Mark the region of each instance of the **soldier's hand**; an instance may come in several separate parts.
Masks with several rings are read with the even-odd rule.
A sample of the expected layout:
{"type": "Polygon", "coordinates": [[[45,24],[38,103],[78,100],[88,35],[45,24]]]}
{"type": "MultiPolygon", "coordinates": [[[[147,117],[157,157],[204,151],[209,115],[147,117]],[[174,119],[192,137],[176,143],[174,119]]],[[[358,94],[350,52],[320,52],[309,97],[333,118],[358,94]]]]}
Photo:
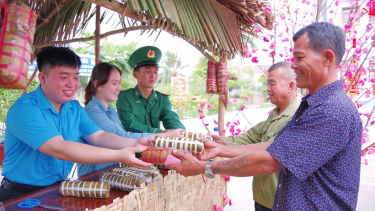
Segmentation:
{"type": "Polygon", "coordinates": [[[227,141],[228,140],[223,139],[221,136],[217,135],[211,135],[211,136],[214,140],[216,143],[226,145],[227,141]]]}

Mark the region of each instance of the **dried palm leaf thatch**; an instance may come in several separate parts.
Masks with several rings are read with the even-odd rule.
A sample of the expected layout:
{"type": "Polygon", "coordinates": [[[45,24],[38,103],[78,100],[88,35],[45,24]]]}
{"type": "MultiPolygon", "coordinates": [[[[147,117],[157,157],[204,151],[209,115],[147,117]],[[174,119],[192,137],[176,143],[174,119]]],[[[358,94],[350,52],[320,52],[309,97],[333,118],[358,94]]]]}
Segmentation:
{"type": "MultiPolygon", "coordinates": [[[[186,40],[202,52],[213,52],[215,55],[224,56],[229,59],[234,57],[237,54],[242,54],[242,46],[248,35],[254,36],[252,31],[256,27],[261,27],[267,29],[272,29],[273,18],[270,13],[265,13],[264,10],[266,3],[259,0],[103,0],[99,1],[95,0],[21,0],[30,6],[39,16],[37,23],[34,41],[34,45],[39,46],[47,43],[51,44],[56,41],[62,42],[70,39],[78,33],[84,30],[87,25],[89,20],[95,17],[95,9],[91,9],[92,4],[96,4],[103,7],[118,13],[120,18],[119,24],[126,28],[141,25],[153,26],[152,32],[159,28],[186,40]],[[130,23],[126,27],[126,20],[130,23]]],[[[12,0],[6,0],[7,3],[12,0]]],[[[104,11],[102,18],[106,13],[104,11]]]]}

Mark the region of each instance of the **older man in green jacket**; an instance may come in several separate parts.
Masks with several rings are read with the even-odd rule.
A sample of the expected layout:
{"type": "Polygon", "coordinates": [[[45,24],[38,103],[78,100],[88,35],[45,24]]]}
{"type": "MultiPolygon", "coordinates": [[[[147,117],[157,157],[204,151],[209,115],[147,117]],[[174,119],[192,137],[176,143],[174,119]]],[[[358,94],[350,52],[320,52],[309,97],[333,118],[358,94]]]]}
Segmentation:
{"type": "Polygon", "coordinates": [[[136,79],[138,84],[133,88],[125,90],[119,93],[118,100],[116,105],[120,120],[125,130],[138,133],[144,132],[147,133],[159,133],[163,131],[160,127],[160,122],[163,122],[164,129],[185,129],[178,116],[172,109],[172,105],[169,99],[169,95],[155,91],[153,87],[157,81],[158,77],[159,62],[161,58],[161,52],[158,48],[151,46],[147,46],[138,49],[133,53],[129,59],[129,64],[134,70],[133,75],[136,79]]]}
{"type": "MultiPolygon", "coordinates": [[[[291,69],[291,62],[279,62],[270,67],[268,71],[269,72],[267,80],[268,87],[267,89],[270,101],[272,103],[277,106],[272,111],[266,121],[261,122],[250,129],[245,133],[235,136],[223,137],[215,136],[216,141],[219,143],[229,145],[244,145],[272,141],[278,133],[287,123],[293,116],[295,112],[298,108],[301,100],[296,95],[296,87],[295,74],[293,69],[291,69]]],[[[272,209],[276,190],[278,182],[278,172],[268,175],[254,176],[253,183],[253,196],[255,203],[255,211],[268,211],[272,209]]]]}

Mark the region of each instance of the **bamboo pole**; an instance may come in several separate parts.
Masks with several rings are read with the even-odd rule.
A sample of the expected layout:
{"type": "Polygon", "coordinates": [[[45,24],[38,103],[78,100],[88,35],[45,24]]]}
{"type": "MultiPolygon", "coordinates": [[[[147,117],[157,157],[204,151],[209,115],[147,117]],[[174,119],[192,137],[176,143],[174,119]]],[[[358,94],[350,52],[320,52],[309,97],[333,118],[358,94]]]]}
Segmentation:
{"type": "Polygon", "coordinates": [[[96,22],[95,39],[95,62],[97,65],[100,61],[100,27],[100,7],[98,4],[96,7],[96,22]]]}

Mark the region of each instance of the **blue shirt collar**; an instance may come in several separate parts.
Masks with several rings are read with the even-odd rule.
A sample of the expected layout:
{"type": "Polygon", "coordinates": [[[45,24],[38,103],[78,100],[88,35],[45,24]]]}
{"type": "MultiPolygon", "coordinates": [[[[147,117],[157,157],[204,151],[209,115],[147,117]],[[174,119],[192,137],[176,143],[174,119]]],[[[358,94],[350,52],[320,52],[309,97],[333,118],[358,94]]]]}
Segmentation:
{"type": "MultiPolygon", "coordinates": [[[[40,107],[40,108],[45,109],[49,109],[55,113],[58,114],[54,107],[53,107],[51,103],[46,97],[41,87],[41,85],[39,85],[37,89],[36,89],[34,93],[35,93],[35,97],[37,102],[40,107]]],[[[61,112],[60,110],[60,115],[65,114],[72,108],[72,106],[70,102],[68,102],[63,104],[62,103],[61,112]]]]}
{"type": "Polygon", "coordinates": [[[307,100],[308,105],[313,106],[315,106],[323,103],[323,100],[328,98],[330,96],[336,92],[340,90],[343,90],[343,84],[342,80],[338,80],[326,86],[325,86],[313,94],[309,94],[302,98],[302,101],[307,100]]]}
{"type": "Polygon", "coordinates": [[[93,95],[91,100],[97,104],[101,110],[105,112],[109,110],[97,97],[93,95]]]}

